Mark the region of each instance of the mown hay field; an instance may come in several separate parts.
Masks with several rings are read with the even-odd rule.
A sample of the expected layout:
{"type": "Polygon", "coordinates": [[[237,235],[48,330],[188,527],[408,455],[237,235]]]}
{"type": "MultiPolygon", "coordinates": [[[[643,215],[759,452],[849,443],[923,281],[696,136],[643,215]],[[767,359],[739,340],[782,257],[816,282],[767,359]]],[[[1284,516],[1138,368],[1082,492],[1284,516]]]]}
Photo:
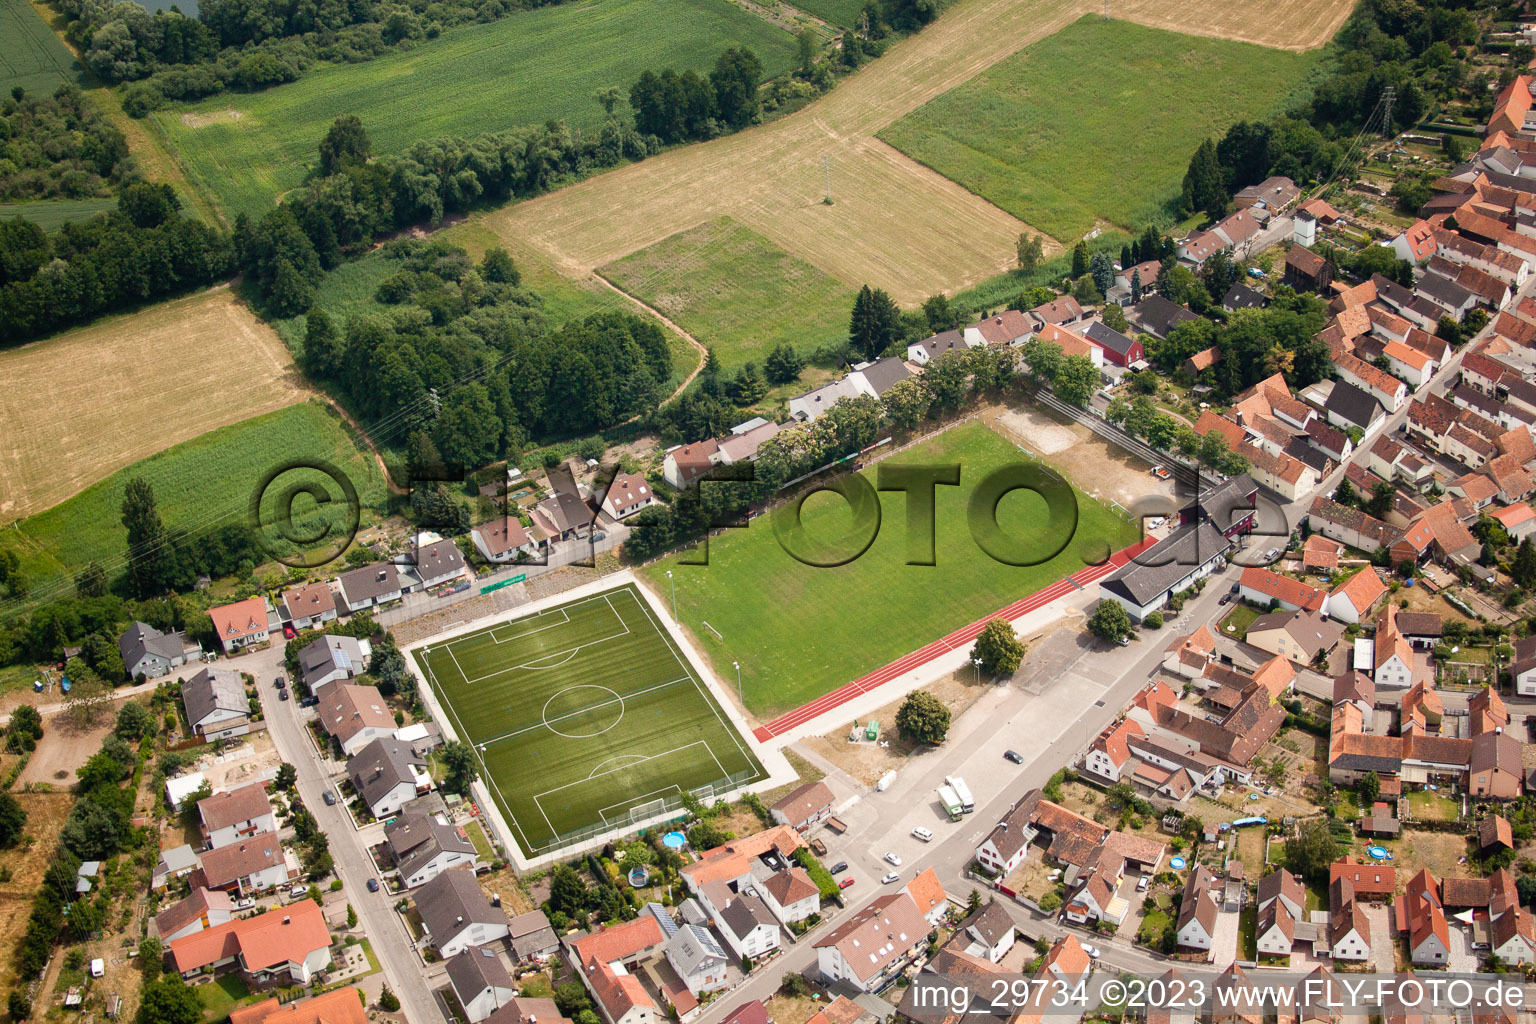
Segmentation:
{"type": "Polygon", "coordinates": [[[1078,238],[1103,222],[1134,232],[1149,223],[1167,224],[1190,156],[1205,137],[1219,137],[1234,121],[1268,116],[1304,81],[1320,61],[1317,50],[1306,54],[1171,32],[1091,15],[991,67],[964,84],[931,101],[880,133],[885,142],[1058,239],[1078,238]]]}
{"type": "Polygon", "coordinates": [[[766,353],[784,342],[807,354],[816,348],[844,337],[855,290],[773,244],[770,240],[725,216],[665,239],[603,268],[601,274],[626,292],[645,301],[713,350],[725,370],[733,369],[751,360],[761,365],[766,353]]]}
{"type": "Polygon", "coordinates": [[[706,72],[728,46],[751,47],[770,76],[789,70],[797,58],[792,35],[726,0],[572,0],[566,3],[513,14],[489,24],[460,27],[428,42],[360,64],[319,67],[296,82],[252,94],[226,93],[196,104],[166,108],[152,115],[196,187],[206,190],[227,219],[240,212],[260,216],[283,193],[300,184],[317,160],[316,147],[337,115],[359,115],[377,153],[394,153],[419,140],[456,135],[472,135],[560,118],[580,128],[597,128],[607,116],[593,94],[605,86],[618,86],[625,92],[644,70],[669,67],[706,72]]]}
{"type": "MultiPolygon", "coordinates": [[[[121,504],[127,481],[137,475],[153,485],[161,518],[172,533],[187,531],[195,535],[228,526],[248,525],[250,501],[268,473],[301,460],[322,459],[349,477],[364,509],[378,509],[385,501],[383,480],[372,454],[359,449],[337,413],[317,398],[217,429],[131,464],[51,509],[18,522],[0,533],[0,545],[17,550],[33,584],[33,597],[48,597],[89,561],[98,561],[114,576],[125,565],[126,533],[121,523],[121,504]]],[[[307,509],[296,502],[294,511],[302,515],[307,509]]]]}

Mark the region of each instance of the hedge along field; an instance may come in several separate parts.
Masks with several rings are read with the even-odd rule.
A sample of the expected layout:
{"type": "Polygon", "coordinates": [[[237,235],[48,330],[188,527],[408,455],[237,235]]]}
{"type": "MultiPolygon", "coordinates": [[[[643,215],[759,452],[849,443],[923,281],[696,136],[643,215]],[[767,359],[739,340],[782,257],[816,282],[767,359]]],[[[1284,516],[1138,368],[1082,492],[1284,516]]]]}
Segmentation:
{"type": "MultiPolygon", "coordinates": [[[[1014,567],[994,560],[974,542],[966,510],[977,484],[997,468],[1022,461],[1017,448],[982,423],[971,421],[893,457],[880,465],[961,464],[960,486],[935,488],[935,566],[908,566],[905,495],[881,491],[882,518],[878,535],[864,555],[837,568],[815,568],[796,561],[778,543],[770,514],[756,518],[744,529],[725,530],[710,539],[707,566],[682,564],[681,557],[699,558],[696,551],[654,562],[640,570],[661,600],[670,601],[674,582],[678,617],[721,680],[731,681],[739,660],[746,707],[762,718],[798,706],[1085,567],[1079,545],[1098,540],[1116,551],[1137,540],[1139,529],[1109,508],[1074,490],[1079,516],[1075,533],[1058,555],[1036,566],[1014,567]],[[723,639],[703,627],[706,619],[723,639]]],[[[820,493],[805,501],[802,520],[813,544],[847,536],[854,521],[846,500],[820,493]]],[[[1046,524],[1046,502],[1031,492],[1014,492],[998,504],[998,524],[1011,535],[1023,537],[1046,524]]],[[[863,471],[873,488],[876,468],[863,471]]]]}
{"type": "Polygon", "coordinates": [[[19,85],[31,93],[50,94],[63,82],[78,83],[79,77],[73,56],[26,0],[0,0],[0,92],[8,96],[11,89],[19,85]]]}
{"type": "Polygon", "coordinates": [[[358,114],[378,154],[396,152],[418,140],[455,135],[473,135],[558,118],[580,128],[597,128],[607,116],[593,95],[604,86],[619,86],[624,94],[644,70],[670,67],[706,72],[725,48],[745,45],[756,53],[770,77],[788,71],[798,60],[793,36],[726,0],[573,0],[567,3],[509,15],[491,24],[464,26],[407,50],[358,64],[319,68],[296,82],[251,94],[222,94],[197,104],[163,109],[152,114],[195,185],[205,190],[229,220],[240,211],[259,217],[284,192],[300,184],[317,159],[316,147],[335,116],[358,114]]]}
{"type": "MultiPolygon", "coordinates": [[[[386,501],[384,485],[375,460],[358,449],[338,415],[320,400],[310,400],[221,428],[138,461],[54,507],[20,521],[0,533],[0,546],[13,548],[22,557],[37,596],[50,585],[64,580],[91,561],[99,561],[115,576],[125,559],[126,534],[120,520],[122,499],[128,479],[140,475],[153,485],[161,517],[168,529],[202,531],[247,522],[249,501],[263,478],[274,469],[308,458],[325,459],[349,477],[365,510],[382,508],[386,501]]],[[[296,502],[295,513],[304,511],[296,502]]]]}
{"type": "Polygon", "coordinates": [[[884,141],[1058,240],[1080,238],[1101,221],[1134,231],[1147,223],[1167,223],[1191,155],[1205,136],[1217,137],[1235,121],[1263,117],[1279,110],[1322,60],[1320,52],[1297,53],[1242,43],[1185,35],[1090,15],[1008,58],[921,107],[878,134],[884,141]]]}
{"type": "Polygon", "coordinates": [[[602,275],[625,291],[645,301],[715,351],[724,369],[731,370],[749,361],[759,362],[776,346],[786,341],[804,353],[845,336],[855,290],[728,217],[720,217],[646,247],[601,269],[602,275]]]}

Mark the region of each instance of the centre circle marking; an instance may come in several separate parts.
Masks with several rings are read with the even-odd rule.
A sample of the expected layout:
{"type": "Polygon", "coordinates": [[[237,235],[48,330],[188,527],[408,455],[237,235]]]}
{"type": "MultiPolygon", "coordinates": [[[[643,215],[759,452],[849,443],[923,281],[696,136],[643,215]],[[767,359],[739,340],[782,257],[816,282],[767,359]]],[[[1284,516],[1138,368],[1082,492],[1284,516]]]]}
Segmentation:
{"type": "Polygon", "coordinates": [[[558,691],[549,698],[541,710],[541,718],[545,727],[557,735],[574,739],[595,737],[610,731],[618,725],[624,715],[625,705],[622,697],[609,687],[593,684],[579,684],[558,691]],[[548,712],[549,706],[557,699],[572,692],[586,689],[603,691],[618,701],[619,715],[609,724],[592,732],[580,733],[565,732],[550,723],[548,712]]]}

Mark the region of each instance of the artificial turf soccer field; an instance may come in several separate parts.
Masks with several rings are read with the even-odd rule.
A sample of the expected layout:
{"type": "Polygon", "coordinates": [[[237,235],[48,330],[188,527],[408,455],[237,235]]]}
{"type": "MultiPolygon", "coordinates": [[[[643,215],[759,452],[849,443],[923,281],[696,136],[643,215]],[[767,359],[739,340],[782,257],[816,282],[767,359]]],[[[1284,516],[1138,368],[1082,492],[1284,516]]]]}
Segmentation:
{"type": "Polygon", "coordinates": [[[766,777],[765,771],[632,584],[416,649],[413,654],[461,739],[474,745],[485,779],[524,852],[533,855],[557,845],[570,833],[628,825],[631,809],[734,778],[738,785],[766,777]]]}

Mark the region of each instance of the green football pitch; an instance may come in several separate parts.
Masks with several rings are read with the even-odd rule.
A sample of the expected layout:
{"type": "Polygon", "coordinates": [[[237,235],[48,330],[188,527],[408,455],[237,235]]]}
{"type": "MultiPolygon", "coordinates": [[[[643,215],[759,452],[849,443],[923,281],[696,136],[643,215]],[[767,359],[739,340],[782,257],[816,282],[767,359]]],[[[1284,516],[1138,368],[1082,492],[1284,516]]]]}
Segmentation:
{"type": "Polygon", "coordinates": [[[713,787],[719,792],[766,777],[765,771],[633,584],[415,649],[414,656],[461,739],[471,744],[481,762],[482,775],[525,854],[533,855],[679,806],[683,793],[713,787]]]}

